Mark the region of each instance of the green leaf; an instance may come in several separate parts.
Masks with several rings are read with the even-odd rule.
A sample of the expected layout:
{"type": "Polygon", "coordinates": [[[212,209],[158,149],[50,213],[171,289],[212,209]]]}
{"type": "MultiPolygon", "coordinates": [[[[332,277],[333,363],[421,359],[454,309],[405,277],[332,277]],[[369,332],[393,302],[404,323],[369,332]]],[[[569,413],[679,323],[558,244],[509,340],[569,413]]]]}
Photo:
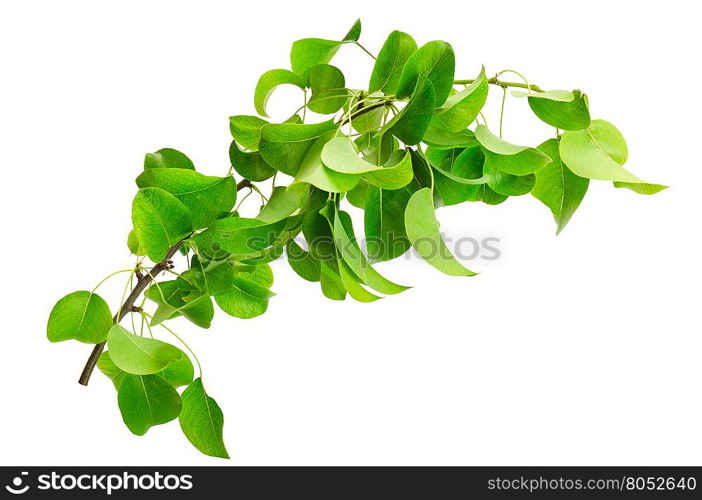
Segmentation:
{"type": "Polygon", "coordinates": [[[266,163],[275,169],[291,176],[295,177],[300,169],[302,163],[312,146],[319,137],[336,128],[333,119],[325,122],[314,124],[296,124],[290,123],[265,125],[262,129],[259,150],[266,163]]]}
{"type": "Polygon", "coordinates": [[[625,140],[619,131],[609,122],[602,120],[593,120],[588,129],[575,131],[565,131],[562,136],[559,149],[562,160],[574,174],[591,179],[605,180],[635,184],[647,184],[622,167],[627,160],[628,152],[625,140]]]}
{"type": "Polygon", "coordinates": [[[119,368],[111,359],[108,351],[104,351],[98,359],[97,366],[100,371],[112,381],[114,386],[118,390],[121,383],[124,378],[128,374],[119,368]]]}
{"type": "Polygon", "coordinates": [[[262,127],[270,122],[262,119],[257,116],[243,115],[237,115],[229,117],[230,123],[230,131],[235,141],[244,148],[249,151],[257,151],[262,127]]]}
{"type": "Polygon", "coordinates": [[[576,211],[587,191],[589,183],[589,179],[577,176],[569,170],[560,157],[558,141],[554,139],[548,139],[537,148],[553,159],[548,165],[536,173],[536,183],[531,193],[551,210],[557,225],[557,234],[561,232],[576,211]]]}
{"type": "Polygon", "coordinates": [[[365,207],[364,224],[368,256],[370,261],[387,261],[403,255],[412,245],[407,237],[404,222],[404,211],[414,190],[409,186],[396,190],[386,190],[375,187],[369,187],[367,199],[365,207]]]}
{"type": "Polygon", "coordinates": [[[341,174],[358,175],[364,174],[364,180],[371,184],[388,189],[398,189],[409,183],[413,178],[411,158],[407,151],[400,152],[397,158],[387,166],[376,166],[359,157],[350,139],[346,137],[337,137],[328,141],[323,147],[321,154],[321,160],[325,166],[341,174]]]}
{"type": "Polygon", "coordinates": [[[337,300],[341,301],[345,300],[347,293],[338,271],[338,266],[336,260],[332,261],[321,261],[320,285],[324,296],[332,300],[337,300]]]}
{"type": "Polygon", "coordinates": [[[488,179],[488,186],[497,193],[508,196],[519,196],[529,193],[533,188],[536,182],[536,178],[535,174],[528,174],[523,176],[519,176],[508,174],[494,168],[492,162],[486,162],[484,166],[484,172],[488,179]]]}
{"type": "Polygon", "coordinates": [[[446,246],[439,232],[439,225],[435,217],[431,188],[422,188],[413,194],[408,203],[405,213],[405,225],[408,237],[418,254],[431,265],[445,274],[456,276],[472,276],[476,274],[466,268],[457,261],[446,246]]]}
{"type": "Polygon", "coordinates": [[[342,40],[345,41],[357,41],[360,37],[362,28],[360,19],[357,19],[352,27],[344,37],[342,40]]]}
{"type": "Polygon", "coordinates": [[[352,298],[360,302],[372,302],[382,298],[366,290],[361,284],[359,279],[350,268],[343,260],[339,260],[338,263],[339,275],[343,286],[352,298]]]}
{"type": "Polygon", "coordinates": [[[288,84],[294,85],[304,90],[306,86],[304,80],[297,74],[288,70],[282,69],[274,69],[266,72],[260,77],[255,89],[254,100],[255,109],[259,115],[267,117],[266,108],[267,101],[272,93],[279,85],[288,84]]]}
{"type": "Polygon", "coordinates": [[[275,174],[276,170],[267,164],[259,152],[248,153],[241,151],[235,140],[232,142],[229,149],[229,155],[231,163],[234,169],[244,178],[254,182],[261,182],[271,177],[275,174]]]}
{"type": "Polygon", "coordinates": [[[225,291],[231,287],[231,281],[234,275],[234,271],[231,265],[225,261],[212,261],[204,263],[197,256],[193,256],[191,262],[191,272],[195,273],[196,279],[202,283],[202,288],[207,291],[210,295],[216,295],[225,291]]]}
{"type": "MultiPolygon", "coordinates": [[[[180,278],[176,280],[156,283],[147,290],[145,296],[159,305],[151,321],[152,327],[165,321],[181,315],[201,328],[209,328],[214,315],[214,308],[207,294],[207,290],[201,290],[180,278]]],[[[188,270],[183,276],[190,272],[188,270]]]]}
{"type": "Polygon", "coordinates": [[[656,194],[661,191],[668,188],[668,186],[657,184],[641,183],[615,182],[613,183],[615,188],[625,188],[635,192],[639,194],[647,195],[651,195],[656,194]]]}
{"type": "Polygon", "coordinates": [[[118,404],[124,423],[133,434],[142,436],[153,426],[166,423],[177,418],[181,411],[181,397],[172,385],[162,378],[156,375],[136,375],[126,374],[119,386],[118,393],[118,404]]]}
{"type": "Polygon", "coordinates": [[[502,203],[508,199],[508,196],[506,195],[499,194],[494,191],[487,185],[482,185],[480,191],[481,200],[485,203],[489,205],[497,205],[502,203]]]}
{"type": "Polygon", "coordinates": [[[198,450],[207,455],[222,458],[229,458],[223,439],[223,431],[224,417],[216,401],[206,393],[201,378],[198,378],[189,385],[182,395],[182,410],[179,417],[179,421],[183,432],[188,439],[198,450]]]}
{"type": "Polygon", "coordinates": [[[207,230],[195,236],[192,240],[197,246],[201,254],[208,258],[212,259],[219,256],[222,251],[236,255],[247,255],[260,252],[275,244],[285,225],[286,221],[282,220],[272,224],[267,224],[260,220],[237,217],[229,217],[217,221],[207,230]]]}
{"type": "Polygon", "coordinates": [[[160,262],[165,258],[170,247],[190,234],[193,228],[188,209],[174,196],[161,188],[150,187],[139,190],[133,201],[132,208],[132,220],[135,232],[142,247],[149,258],[154,262],[160,262]]]}
{"type": "Polygon", "coordinates": [[[370,78],[369,87],[369,92],[380,91],[386,94],[391,95],[396,93],[404,65],[412,54],[417,50],[417,45],[413,38],[406,33],[399,31],[393,31],[388,37],[379,53],[370,78]]]}
{"type": "Polygon", "coordinates": [[[422,75],[416,80],[416,86],[407,105],[385,126],[384,130],[387,130],[407,145],[414,145],[420,142],[431,122],[433,116],[435,103],[435,92],[432,83],[422,75]]]}
{"type": "Polygon", "coordinates": [[[251,281],[266,288],[270,288],[274,282],[274,276],[271,267],[267,264],[259,264],[255,265],[234,266],[237,277],[251,281]]]}
{"type": "Polygon", "coordinates": [[[144,251],[139,242],[136,232],[132,229],[128,235],[127,244],[130,251],[133,255],[141,256],[145,255],[144,251]]]}
{"type": "Polygon", "coordinates": [[[193,162],[183,153],[177,150],[169,148],[164,148],[152,153],[145,154],[144,165],[144,169],[165,168],[171,168],[195,170],[193,162]]]}
{"type": "Polygon", "coordinates": [[[115,365],[129,374],[140,375],[154,374],[161,371],[168,365],[179,360],[185,356],[183,352],[174,346],[158,340],[138,336],[131,333],[119,325],[115,325],[110,329],[107,339],[107,343],[111,358],[115,365]]]}
{"type": "Polygon", "coordinates": [[[266,223],[274,223],[286,218],[299,209],[302,201],[300,194],[296,189],[277,185],[274,189],[268,201],[256,218],[266,223]]]}
{"type": "Polygon", "coordinates": [[[194,171],[182,169],[151,169],[144,172],[135,179],[139,188],[160,188],[175,196],[189,211],[190,217],[194,229],[206,227],[222,213],[229,212],[234,206],[237,196],[237,189],[236,182],[232,176],[222,177],[206,176],[194,171]]]}
{"type": "Polygon", "coordinates": [[[591,122],[587,98],[587,96],[576,90],[571,93],[564,91],[551,91],[547,93],[532,93],[524,94],[528,96],[528,102],[534,114],[544,122],[557,128],[565,130],[579,130],[587,128],[591,122]],[[567,99],[567,94],[570,94],[570,99],[567,99]]]}
{"type": "Polygon", "coordinates": [[[551,159],[545,154],[537,149],[524,146],[516,146],[505,141],[496,136],[486,127],[482,125],[477,125],[475,132],[475,137],[481,145],[486,158],[486,166],[489,162],[491,168],[510,174],[518,176],[524,176],[535,172],[549,163],[551,159]]]}
{"type": "Polygon", "coordinates": [[[325,146],[334,135],[334,133],[330,131],[315,141],[315,142],[309,150],[301,165],[295,180],[298,183],[308,183],[326,192],[339,193],[348,191],[354,188],[360,180],[360,176],[355,174],[348,174],[340,173],[324,165],[322,158],[323,150],[325,146]]]}
{"type": "Polygon", "coordinates": [[[274,294],[265,287],[251,280],[235,276],[232,283],[232,288],[223,294],[215,296],[215,300],[220,308],[226,313],[232,316],[244,319],[252,318],[260,315],[266,312],[269,300],[274,294]]]}
{"type": "Polygon", "coordinates": [[[194,367],[189,357],[184,355],[181,359],[174,362],[166,366],[162,371],[157,373],[156,375],[160,376],[175,388],[190,384],[194,378],[194,367]]]}
{"type": "Polygon", "coordinates": [[[112,325],[112,318],[108,304],[97,294],[86,291],[78,291],[67,295],[58,301],[51,311],[47,326],[47,337],[50,342],[59,342],[74,339],[84,343],[96,344],[105,340],[112,325]]]}
{"type": "Polygon", "coordinates": [[[421,76],[426,77],[432,85],[435,93],[435,107],[441,107],[448,97],[453,85],[455,66],[455,57],[451,45],[443,41],[431,41],[421,47],[409,57],[403,68],[398,85],[397,94],[398,98],[408,97],[414,90],[421,76]]]}
{"type": "Polygon", "coordinates": [[[316,260],[329,262],[336,261],[336,250],[334,244],[334,238],[329,221],[319,211],[315,211],[305,214],[302,226],[302,231],[308,244],[309,252],[316,260]]]}
{"type": "Polygon", "coordinates": [[[346,194],[346,198],[351,205],[357,208],[364,209],[366,202],[368,193],[369,185],[365,180],[361,180],[353,189],[346,194]]]}
{"type": "Polygon", "coordinates": [[[286,251],[289,265],[299,276],[308,281],[312,282],[316,282],[320,281],[321,266],[320,261],[315,258],[308,252],[303,249],[293,240],[287,242],[286,251]]]}
{"type": "Polygon", "coordinates": [[[339,69],[334,66],[326,64],[320,64],[311,68],[309,74],[310,86],[312,90],[312,95],[308,103],[308,108],[315,113],[326,114],[331,114],[335,113],[344,106],[348,98],[349,93],[345,86],[345,79],[343,74],[339,69]]]}
{"type": "Polygon", "coordinates": [[[533,91],[527,92],[519,90],[512,90],[511,93],[514,97],[521,98],[527,98],[542,99],[559,102],[572,102],[575,98],[575,94],[572,92],[564,90],[554,90],[543,92],[535,92],[533,91]]]}
{"type": "Polygon", "coordinates": [[[303,78],[307,83],[309,80],[309,70],[316,65],[329,63],[340,47],[346,42],[356,42],[361,32],[361,25],[360,20],[357,20],[341,41],[316,38],[308,38],[295,41],[292,46],[290,56],[292,70],[303,78]]]}
{"type": "Polygon", "coordinates": [[[449,96],[444,104],[437,110],[432,122],[434,127],[450,132],[458,132],[467,128],[477,117],[486,102],[488,94],[488,83],[483,66],[477,78],[465,89],[449,96]]]}
{"type": "Polygon", "coordinates": [[[433,119],[423,137],[422,141],[432,148],[448,150],[456,148],[469,148],[477,145],[478,143],[473,132],[467,129],[459,132],[450,132],[443,129],[436,125],[433,119]]]}
{"type": "Polygon", "coordinates": [[[334,210],[333,228],[332,228],[337,250],[344,261],[358,277],[361,281],[378,292],[388,294],[397,294],[409,288],[392,282],[380,275],[370,264],[361,251],[355,239],[352,239],[353,232],[350,217],[344,212],[334,210]],[[344,217],[344,223],[340,217],[344,217]]]}
{"type": "Polygon", "coordinates": [[[430,163],[437,173],[435,175],[435,187],[444,205],[448,206],[468,201],[481,201],[482,187],[487,180],[483,175],[483,167],[485,158],[479,145],[464,149],[454,149],[442,150],[431,147],[427,149],[426,156],[430,163]]]}

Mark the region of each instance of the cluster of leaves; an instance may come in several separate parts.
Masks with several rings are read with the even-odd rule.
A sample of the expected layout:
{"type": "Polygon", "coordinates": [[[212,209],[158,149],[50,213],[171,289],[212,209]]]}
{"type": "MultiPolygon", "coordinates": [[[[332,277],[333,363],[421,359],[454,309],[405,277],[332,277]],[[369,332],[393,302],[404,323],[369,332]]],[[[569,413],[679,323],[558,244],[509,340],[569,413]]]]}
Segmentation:
{"type": "Polygon", "coordinates": [[[579,91],[544,91],[527,83],[506,83],[486,76],[484,67],[473,80],[456,81],[453,47],[444,41],[431,41],[420,47],[408,33],[392,31],[379,52],[366,89],[348,89],[343,71],[329,63],[343,45],[360,46],[361,22],[357,22],[340,41],[312,38],[295,41],[291,51],[291,69],[272,69],[261,76],[255,89],[254,106],[260,116],[239,115],[229,118],[233,139],[229,151],[232,167],[225,177],[206,176],[196,171],[189,157],[171,148],[146,155],[143,172],[135,179],[139,189],[133,201],[129,250],[139,258],[129,277],[142,280],[145,258],[159,264],[179,250],[188,261],[188,269],[165,281],[149,283],[140,306],[131,307],[132,331],[121,326],[119,312],[113,319],[106,301],[93,291],[77,291],[61,299],[51,312],[47,337],[53,342],[72,339],[107,347],[98,360],[98,368],[113,381],[122,418],[130,431],[141,436],[151,427],[178,419],[186,437],[205,455],[228,457],[222,437],[223,415],[216,402],[206,393],[201,372],[196,379],[191,356],[174,345],[155,339],[151,327],[160,326],[180,340],[164,323],[180,316],[203,328],[210,328],[216,306],[236,318],[252,318],[266,312],[274,278],[268,263],[286,253],[291,268],[305,280],[320,283],[322,293],[329,299],[368,302],[408,289],[381,275],[372,264],[397,258],[412,248],[434,268],[452,276],[474,275],[451,255],[442,239],[434,209],[464,202],[503,203],[510,197],[531,193],[551,210],[560,232],[569,220],[586,194],[590,179],[605,180],[640,193],[653,194],[665,186],[646,183],[623,168],[627,158],[626,143],[617,129],[607,121],[591,119],[587,96],[579,91]],[[537,118],[554,127],[554,136],[536,147],[512,145],[489,129],[482,113],[491,86],[519,88],[512,95],[526,99],[537,118]],[[267,100],[276,87],[286,84],[300,87],[303,104],[289,119],[277,124],[267,120],[267,100]],[[235,206],[239,188],[259,192],[264,203],[256,217],[244,217],[235,206]],[[359,243],[344,202],[364,210],[365,250],[359,243]],[[270,197],[265,197],[257,185],[272,178],[270,197]],[[275,186],[276,178],[290,177],[289,186],[275,186]],[[144,310],[146,299],[154,305],[153,315],[144,310]],[[237,185],[232,169],[244,178],[237,185]],[[140,316],[141,328],[137,329],[133,316],[140,316]]]}

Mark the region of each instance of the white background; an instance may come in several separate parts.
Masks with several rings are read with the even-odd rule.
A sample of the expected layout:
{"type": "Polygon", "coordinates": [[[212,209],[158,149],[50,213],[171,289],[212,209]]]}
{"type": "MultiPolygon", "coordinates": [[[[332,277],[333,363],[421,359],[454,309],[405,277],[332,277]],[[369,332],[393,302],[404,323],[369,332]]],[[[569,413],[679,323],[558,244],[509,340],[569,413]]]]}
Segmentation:
{"type": "MultiPolygon", "coordinates": [[[[424,2],[356,1],[346,4],[326,2],[3,2],[0,14],[0,162],[2,169],[2,285],[0,455],[1,464],[200,464],[462,464],[532,465],[701,464],[702,434],[700,307],[700,226],[699,91],[698,18],[690,12],[693,2],[424,2]],[[317,286],[299,279],[282,260],[274,264],[276,294],[266,315],[246,322],[218,313],[211,331],[201,331],[180,319],[173,322],[203,360],[206,386],[223,409],[230,462],[201,456],[182,436],[177,422],[151,429],[145,437],[132,436],[121,422],[112,384],[98,372],[87,389],[75,383],[90,347],[76,342],[50,345],[45,337],[46,320],[55,301],[70,291],[92,288],[102,276],[132,264],[125,242],[130,225],[130,206],[144,153],[170,146],[186,152],[204,174],[223,175],[228,167],[228,115],[253,113],[252,95],[258,76],[267,69],[287,67],[290,42],[305,36],[340,38],[359,15],[363,21],[362,43],[376,53],[392,28],[410,32],[420,43],[439,38],[453,43],[457,56],[457,78],[473,78],[484,63],[489,76],[504,68],[518,69],[544,88],[580,88],[589,94],[592,115],[615,123],[630,143],[629,169],[644,179],[673,186],[657,196],[645,197],[595,181],[579,211],[558,239],[550,212],[530,195],[493,207],[470,203],[437,212],[447,236],[500,237],[501,260],[468,263],[482,274],[473,278],[448,278],[415,258],[378,266],[386,275],[415,288],[372,304],[324,300],[317,286]]],[[[504,137],[515,143],[537,144],[553,132],[531,115],[525,102],[509,98],[504,137]]],[[[346,72],[349,86],[365,87],[373,62],[356,47],[346,46],[334,61],[346,72]]],[[[275,94],[270,102],[278,120],[301,103],[295,90],[275,94]]],[[[116,307],[124,281],[120,278],[100,292],[116,307]]],[[[497,90],[487,119],[496,124],[497,90]]]]}

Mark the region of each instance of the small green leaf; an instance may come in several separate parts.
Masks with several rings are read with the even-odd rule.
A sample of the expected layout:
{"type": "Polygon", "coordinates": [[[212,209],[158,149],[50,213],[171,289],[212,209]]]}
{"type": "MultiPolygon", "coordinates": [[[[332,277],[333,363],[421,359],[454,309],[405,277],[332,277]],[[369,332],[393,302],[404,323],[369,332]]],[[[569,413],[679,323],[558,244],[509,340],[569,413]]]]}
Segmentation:
{"type": "Polygon", "coordinates": [[[372,302],[382,298],[370,292],[363,287],[359,279],[350,268],[343,260],[339,260],[338,263],[339,274],[342,284],[350,296],[354,299],[360,302],[372,302]]]}
{"type": "Polygon", "coordinates": [[[484,66],[477,78],[465,89],[449,96],[444,104],[437,110],[432,122],[432,125],[439,129],[445,130],[449,132],[458,132],[467,128],[477,117],[486,102],[488,94],[488,82],[485,73],[484,66]]]}
{"type": "Polygon", "coordinates": [[[435,217],[435,209],[433,203],[431,188],[422,188],[413,194],[408,203],[405,213],[405,225],[408,237],[419,255],[435,268],[446,274],[456,276],[472,276],[476,274],[463,266],[454,258],[442,239],[439,230],[439,225],[435,217]]]}
{"type": "Polygon", "coordinates": [[[193,229],[199,229],[207,226],[217,218],[220,214],[228,212],[233,208],[237,197],[236,182],[232,176],[221,177],[206,176],[194,171],[182,169],[153,169],[142,172],[135,181],[140,188],[160,188],[175,196],[189,211],[190,218],[193,224],[193,229]]]}
{"type": "Polygon", "coordinates": [[[285,227],[286,220],[282,220],[272,224],[267,224],[260,220],[237,217],[229,217],[217,221],[205,231],[195,236],[192,240],[197,246],[201,254],[208,258],[213,259],[218,256],[222,251],[230,254],[247,256],[262,251],[275,244],[277,239],[285,227]]]}
{"type": "Polygon", "coordinates": [[[226,313],[232,316],[244,319],[252,318],[260,315],[266,312],[269,300],[274,294],[265,287],[251,280],[235,276],[232,283],[232,288],[223,294],[215,296],[215,300],[220,308],[226,313]]]}
{"type": "Polygon", "coordinates": [[[450,150],[456,148],[469,148],[478,145],[478,143],[473,132],[467,129],[456,132],[449,132],[437,126],[435,120],[432,120],[423,137],[423,142],[429,146],[436,149],[450,150]]]}
{"type": "Polygon", "coordinates": [[[112,381],[114,386],[118,390],[121,383],[124,378],[128,374],[119,368],[111,359],[108,351],[104,351],[98,359],[97,366],[100,371],[112,381]]]}
{"type": "Polygon", "coordinates": [[[181,398],[176,389],[162,377],[155,375],[136,375],[126,374],[120,384],[118,391],[118,403],[124,423],[133,434],[142,436],[153,426],[167,423],[177,418],[181,411],[181,398]]]}
{"type": "Polygon", "coordinates": [[[292,69],[294,73],[300,76],[305,83],[309,83],[309,73],[312,67],[321,64],[328,64],[343,43],[338,41],[316,38],[307,38],[298,40],[293,43],[290,55],[292,69]]]}
{"type": "Polygon", "coordinates": [[[638,184],[648,184],[621,167],[627,161],[628,152],[625,140],[615,126],[605,120],[593,120],[588,129],[575,131],[565,131],[560,142],[560,154],[563,161],[574,174],[591,179],[606,180],[625,183],[638,184]]]}
{"type": "Polygon", "coordinates": [[[443,41],[431,41],[421,47],[409,57],[403,68],[398,85],[397,94],[399,98],[408,97],[414,90],[420,77],[425,76],[431,84],[435,93],[434,107],[439,107],[443,105],[452,89],[455,69],[455,56],[451,45],[443,41]]]}
{"type": "Polygon", "coordinates": [[[618,182],[616,181],[613,183],[615,188],[625,188],[635,192],[639,194],[647,195],[651,195],[656,194],[661,191],[668,188],[668,186],[657,184],[642,183],[638,183],[618,182]]]}
{"type": "Polygon", "coordinates": [[[577,176],[569,170],[560,157],[558,141],[554,139],[548,139],[537,148],[553,159],[548,165],[536,173],[536,183],[532,191],[533,195],[542,202],[551,210],[557,225],[557,234],[561,232],[576,211],[587,191],[589,184],[589,179],[577,176]]]}
{"type": "Polygon", "coordinates": [[[320,285],[324,296],[332,300],[336,300],[341,301],[345,300],[347,293],[338,271],[338,266],[336,261],[321,261],[320,285]]]}
{"type": "Polygon", "coordinates": [[[308,281],[312,282],[316,282],[320,281],[321,266],[320,261],[315,258],[308,252],[303,249],[293,240],[287,242],[286,251],[289,265],[299,276],[308,281]]]}
{"type": "Polygon", "coordinates": [[[194,368],[189,356],[183,356],[181,359],[169,364],[160,372],[156,374],[163,378],[174,387],[176,388],[190,384],[194,378],[194,368]]]}
{"type": "Polygon", "coordinates": [[[127,244],[130,251],[133,255],[141,256],[145,255],[144,251],[139,242],[136,232],[132,229],[128,235],[127,244]]]}
{"type": "Polygon", "coordinates": [[[154,374],[161,371],[168,365],[179,360],[185,356],[183,352],[174,346],[158,340],[138,336],[131,333],[119,325],[115,325],[110,329],[107,339],[107,343],[111,358],[115,365],[129,374],[140,375],[154,374]]]}
{"type": "Polygon", "coordinates": [[[346,198],[350,204],[357,208],[364,209],[366,202],[368,193],[369,185],[365,180],[361,180],[351,191],[347,192],[346,198]]]}
{"type": "Polygon", "coordinates": [[[375,187],[369,187],[367,200],[365,207],[364,224],[368,257],[371,262],[391,260],[404,254],[412,246],[406,235],[404,220],[404,212],[413,190],[409,185],[397,190],[386,190],[375,187]]]}
{"type": "Polygon", "coordinates": [[[237,115],[229,117],[230,123],[230,131],[235,141],[244,148],[249,151],[257,151],[262,127],[269,123],[257,116],[243,115],[237,115]]]}
{"type": "Polygon", "coordinates": [[[407,104],[384,128],[394,135],[403,142],[408,145],[414,145],[420,142],[431,122],[434,113],[435,101],[436,100],[433,84],[422,75],[416,79],[416,85],[407,104]]]}
{"type": "Polygon", "coordinates": [[[195,273],[196,279],[202,283],[202,288],[207,291],[210,295],[216,295],[225,291],[231,287],[231,281],[234,275],[233,267],[227,261],[219,261],[201,262],[198,256],[193,256],[191,262],[191,272],[195,273]]]}
{"type": "MultiPolygon", "coordinates": [[[[330,140],[324,144],[321,154],[321,159],[324,165],[337,172],[345,174],[359,175],[371,172],[379,172],[386,169],[381,166],[377,166],[370,163],[359,157],[353,144],[348,137],[337,137],[330,140]]],[[[405,151],[401,163],[410,163],[409,156],[405,151]]]]}
{"type": "Polygon", "coordinates": [[[360,38],[362,27],[360,19],[357,19],[352,27],[344,37],[342,40],[345,41],[356,41],[360,38]]]}
{"type": "Polygon", "coordinates": [[[345,79],[343,74],[339,69],[334,66],[326,64],[320,64],[311,68],[309,74],[310,86],[312,90],[312,95],[308,103],[308,108],[315,113],[326,114],[331,114],[335,113],[344,106],[348,98],[349,93],[345,87],[345,79]]]}
{"type": "Polygon", "coordinates": [[[381,91],[386,94],[391,95],[396,93],[402,71],[404,66],[408,59],[417,49],[417,44],[411,36],[401,31],[393,31],[388,37],[379,53],[371,75],[369,86],[369,92],[381,91]]]}
{"type": "Polygon", "coordinates": [[[147,187],[139,190],[133,201],[132,208],[132,220],[137,237],[144,251],[153,262],[161,262],[166,256],[169,248],[192,232],[192,222],[187,208],[174,196],[161,188],[147,187]]]}
{"type": "Polygon", "coordinates": [[[159,150],[154,153],[149,153],[145,155],[144,164],[144,169],[165,168],[171,168],[195,170],[193,162],[183,153],[177,150],[169,148],[165,148],[159,150]]]}
{"type": "Polygon", "coordinates": [[[449,206],[468,201],[481,201],[482,186],[488,180],[483,175],[483,167],[485,158],[480,146],[473,146],[465,149],[452,149],[444,150],[431,147],[427,149],[426,156],[436,173],[434,177],[435,181],[435,187],[444,205],[449,206]]]}
{"type": "Polygon", "coordinates": [[[267,101],[272,93],[279,85],[288,84],[294,85],[303,90],[305,89],[305,81],[297,74],[288,70],[282,69],[275,69],[268,71],[261,76],[256,86],[254,97],[254,103],[257,113],[263,116],[267,117],[266,108],[267,101]]]}
{"type": "Polygon", "coordinates": [[[198,450],[207,455],[222,458],[229,458],[223,439],[223,431],[224,417],[216,401],[206,393],[201,378],[198,378],[189,385],[182,395],[182,409],[179,416],[179,421],[183,432],[188,439],[198,450]]]}
{"type": "Polygon", "coordinates": [[[86,291],[77,291],[65,296],[57,302],[50,314],[47,327],[47,337],[50,342],[59,342],[74,339],[84,343],[96,344],[105,340],[112,325],[112,318],[108,304],[97,294],[86,291]]]}
{"type": "Polygon", "coordinates": [[[334,238],[330,223],[318,210],[305,214],[302,226],[302,231],[307,242],[310,254],[317,260],[327,262],[336,261],[336,250],[334,244],[334,238]]]}
{"type": "Polygon", "coordinates": [[[523,176],[519,176],[508,174],[493,168],[492,162],[485,162],[484,171],[488,179],[488,186],[497,193],[508,196],[519,196],[529,193],[533,188],[536,182],[536,178],[535,174],[528,174],[523,176]]]}
{"type": "Polygon", "coordinates": [[[572,92],[569,100],[565,100],[566,95],[561,95],[562,91],[552,91],[548,93],[535,93],[528,94],[528,102],[534,114],[544,122],[560,129],[567,130],[580,130],[588,127],[591,121],[588,104],[587,97],[579,91],[572,92]]]}
{"type": "Polygon", "coordinates": [[[325,146],[334,134],[330,131],[316,140],[310,149],[302,162],[295,180],[298,183],[305,183],[310,184],[321,190],[328,192],[337,193],[345,192],[354,188],[360,180],[360,176],[355,174],[348,174],[340,173],[324,165],[322,159],[323,150],[325,146]]]}
{"type": "Polygon", "coordinates": [[[373,268],[361,251],[355,239],[352,239],[353,232],[350,218],[347,213],[334,210],[333,228],[332,228],[337,249],[342,258],[361,281],[380,293],[391,294],[396,294],[408,289],[409,287],[396,284],[383,277],[373,268]],[[344,217],[344,223],[340,217],[344,217]]]}
{"type": "Polygon", "coordinates": [[[259,151],[266,163],[275,169],[293,177],[298,173],[304,160],[315,141],[321,136],[337,127],[333,120],[315,124],[296,124],[290,123],[265,125],[262,129],[259,151]]]}
{"type": "Polygon", "coordinates": [[[283,186],[277,186],[273,191],[268,201],[256,218],[266,223],[272,223],[277,222],[289,216],[299,209],[302,201],[300,196],[297,190],[293,188],[287,188],[283,186]]]}
{"type": "Polygon", "coordinates": [[[240,150],[236,141],[232,141],[229,150],[229,155],[231,163],[234,169],[244,178],[254,182],[261,182],[271,177],[275,174],[276,170],[267,164],[259,152],[255,152],[247,153],[240,150]]]}
{"type": "Polygon", "coordinates": [[[481,145],[486,158],[486,164],[490,162],[490,167],[508,174],[519,176],[527,175],[535,172],[549,163],[551,159],[545,154],[537,149],[524,146],[516,146],[505,141],[496,136],[486,127],[482,125],[477,125],[475,132],[475,136],[481,145]]]}
{"type": "Polygon", "coordinates": [[[251,281],[266,288],[272,287],[274,280],[274,276],[271,267],[267,264],[258,264],[254,265],[234,266],[235,268],[236,277],[250,281],[251,281]]]}

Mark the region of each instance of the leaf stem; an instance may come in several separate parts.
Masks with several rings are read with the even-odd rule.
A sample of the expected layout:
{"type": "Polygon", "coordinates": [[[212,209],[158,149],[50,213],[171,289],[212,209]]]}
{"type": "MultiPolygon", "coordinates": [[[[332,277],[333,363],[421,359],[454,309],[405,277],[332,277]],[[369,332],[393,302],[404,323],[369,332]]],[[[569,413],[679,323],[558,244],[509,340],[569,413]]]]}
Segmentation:
{"type": "Polygon", "coordinates": [[[500,118],[499,127],[499,137],[502,138],[503,132],[503,122],[505,106],[507,92],[507,88],[506,87],[502,87],[503,92],[501,104],[500,118]]]}
{"type": "Polygon", "coordinates": [[[369,51],[361,44],[357,41],[355,41],[354,44],[358,46],[360,48],[367,54],[372,58],[375,60],[377,60],[376,56],[374,55],[369,51]]]}
{"type": "MultiPolygon", "coordinates": [[[[537,85],[529,83],[513,82],[508,82],[500,80],[496,77],[491,77],[493,78],[488,79],[488,83],[494,85],[505,87],[509,87],[522,88],[536,92],[544,92],[544,90],[537,85]]],[[[464,79],[462,80],[454,80],[454,84],[459,85],[468,85],[474,82],[474,79],[464,79]]]]}

